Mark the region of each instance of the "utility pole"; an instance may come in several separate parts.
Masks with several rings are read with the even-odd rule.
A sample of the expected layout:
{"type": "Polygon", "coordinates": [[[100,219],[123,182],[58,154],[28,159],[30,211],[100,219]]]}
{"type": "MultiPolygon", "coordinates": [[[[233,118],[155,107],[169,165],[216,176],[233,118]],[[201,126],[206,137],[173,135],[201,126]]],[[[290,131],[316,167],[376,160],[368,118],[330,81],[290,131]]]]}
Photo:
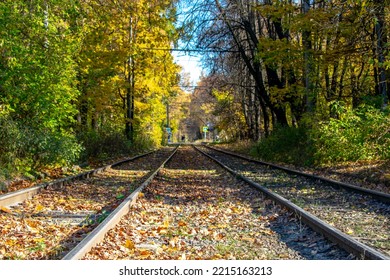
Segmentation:
{"type": "Polygon", "coordinates": [[[165,104],[166,108],[166,126],[167,138],[167,142],[169,143],[171,142],[171,138],[172,132],[170,126],[170,108],[169,101],[168,97],[163,97],[163,101],[162,99],[163,104],[165,104]]]}
{"type": "MultiPolygon", "coordinates": [[[[133,125],[134,113],[134,103],[135,73],[135,65],[132,52],[130,53],[127,65],[128,70],[127,77],[126,105],[125,116],[125,134],[128,140],[133,141],[134,131],[133,125]]],[[[134,17],[130,16],[129,27],[129,39],[130,49],[134,48],[133,47],[134,41],[133,18],[134,17]]]]}
{"type": "Polygon", "coordinates": [[[170,119],[169,115],[170,111],[169,113],[170,106],[169,108],[169,103],[167,100],[166,105],[166,116],[167,122],[166,126],[169,127],[170,127],[170,119]]]}

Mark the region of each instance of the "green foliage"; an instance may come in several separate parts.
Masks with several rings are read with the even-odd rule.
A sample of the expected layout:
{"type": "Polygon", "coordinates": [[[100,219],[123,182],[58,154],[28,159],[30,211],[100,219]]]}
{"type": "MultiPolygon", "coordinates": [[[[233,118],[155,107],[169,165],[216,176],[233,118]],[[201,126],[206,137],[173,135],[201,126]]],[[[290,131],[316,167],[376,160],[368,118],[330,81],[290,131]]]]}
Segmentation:
{"type": "Polygon", "coordinates": [[[0,147],[0,168],[5,178],[17,173],[23,174],[40,168],[44,166],[66,166],[76,162],[81,151],[81,147],[77,142],[75,138],[72,134],[65,132],[55,132],[45,129],[34,128],[17,122],[13,120],[8,116],[4,115],[0,115],[0,141],[2,144],[0,147]]]}
{"type": "Polygon", "coordinates": [[[0,123],[1,127],[1,167],[11,174],[16,172],[22,174],[46,165],[67,165],[73,163],[77,159],[81,149],[72,133],[72,126],[76,112],[75,101],[77,97],[75,64],[73,58],[77,45],[75,30],[71,30],[68,22],[71,16],[66,12],[69,5],[54,0],[50,1],[37,1],[30,3],[23,1],[3,1],[0,5],[0,76],[1,80],[0,89],[0,107],[7,108],[6,113],[2,114],[0,123]]]}
{"type": "Polygon", "coordinates": [[[216,121],[216,125],[222,137],[225,135],[232,139],[239,137],[240,131],[245,129],[246,125],[244,116],[240,109],[240,104],[236,102],[234,94],[230,91],[222,91],[214,90],[212,93],[215,98],[215,106],[208,104],[208,107],[211,107],[213,115],[218,116],[218,121],[216,121]]]}
{"type": "Polygon", "coordinates": [[[106,130],[99,131],[91,130],[79,133],[78,135],[78,139],[84,148],[81,157],[81,161],[87,161],[91,159],[98,160],[102,160],[125,154],[129,152],[131,148],[130,142],[126,138],[122,133],[105,129],[106,130]]]}
{"type": "Polygon", "coordinates": [[[338,110],[339,118],[330,118],[330,120],[308,128],[303,126],[298,128],[287,127],[275,129],[269,137],[260,141],[251,152],[264,160],[301,165],[317,164],[319,165],[339,162],[365,160],[390,160],[390,116],[389,112],[384,112],[369,106],[362,106],[355,110],[349,110],[341,108],[339,103],[338,110]]]}
{"type": "Polygon", "coordinates": [[[253,154],[267,161],[278,162],[282,162],[292,164],[305,165],[309,165],[313,163],[313,144],[310,140],[309,135],[309,130],[304,127],[297,128],[291,127],[281,127],[275,129],[269,137],[261,140],[251,152],[253,154]]]}
{"type": "Polygon", "coordinates": [[[75,38],[71,33],[68,26],[64,21],[66,16],[57,10],[56,1],[45,1],[52,8],[47,12],[44,1],[38,1],[35,6],[19,1],[7,1],[0,6],[1,20],[0,34],[3,42],[0,47],[0,59],[2,67],[0,67],[0,75],[2,79],[1,90],[1,102],[9,106],[11,117],[26,126],[31,126],[35,129],[45,128],[51,132],[66,128],[72,123],[76,109],[74,103],[77,97],[75,64],[72,57],[76,47],[75,38]],[[50,23],[45,27],[45,21],[50,23]]]}
{"type": "Polygon", "coordinates": [[[11,170],[14,169],[16,164],[15,160],[19,154],[19,150],[21,149],[20,141],[21,135],[17,126],[16,123],[11,120],[8,116],[4,115],[0,115],[0,144],[1,142],[0,149],[0,178],[8,177],[11,170]]]}
{"type": "Polygon", "coordinates": [[[31,173],[44,166],[62,166],[91,158],[100,159],[128,153],[136,144],[145,147],[155,146],[161,143],[163,132],[162,122],[165,117],[165,108],[161,103],[162,96],[169,96],[175,89],[179,67],[174,63],[172,55],[164,51],[151,52],[148,48],[169,48],[177,35],[174,25],[175,11],[172,1],[130,1],[120,0],[115,4],[93,0],[88,1],[37,0],[31,1],[5,0],[0,2],[0,170],[2,177],[31,173]],[[135,106],[131,122],[134,127],[136,141],[131,145],[122,134],[125,121],[126,106],[131,107],[125,102],[129,88],[133,89],[131,99],[135,106]],[[130,57],[134,64],[129,63],[130,57]]]}
{"type": "Polygon", "coordinates": [[[368,106],[363,106],[353,111],[350,110],[341,115],[339,119],[332,118],[327,122],[320,125],[317,129],[313,129],[313,138],[315,142],[316,150],[314,156],[317,163],[326,163],[346,161],[368,160],[373,159],[390,159],[390,116],[389,114],[368,106]]]}
{"type": "Polygon", "coordinates": [[[21,143],[23,143],[25,147],[24,152],[26,161],[32,161],[27,164],[31,166],[35,169],[46,166],[68,166],[74,163],[78,160],[82,148],[78,143],[76,138],[73,134],[66,132],[54,132],[47,130],[28,128],[21,128],[22,134],[21,143]]]}

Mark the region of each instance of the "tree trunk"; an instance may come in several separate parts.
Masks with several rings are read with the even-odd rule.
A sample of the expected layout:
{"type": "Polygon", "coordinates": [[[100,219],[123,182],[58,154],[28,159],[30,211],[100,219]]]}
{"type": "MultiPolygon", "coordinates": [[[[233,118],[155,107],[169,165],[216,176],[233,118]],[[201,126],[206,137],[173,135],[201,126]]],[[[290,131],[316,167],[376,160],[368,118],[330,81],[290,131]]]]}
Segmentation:
{"type": "MultiPolygon", "coordinates": [[[[304,52],[305,81],[306,95],[305,97],[306,101],[306,112],[314,112],[314,101],[315,103],[314,97],[312,77],[313,65],[312,49],[311,32],[309,29],[303,30],[302,37],[304,52]]],[[[304,14],[308,13],[310,9],[310,0],[302,0],[302,9],[304,14]]]]}
{"type": "Polygon", "coordinates": [[[384,53],[385,47],[386,36],[385,31],[385,21],[384,2],[377,0],[375,0],[376,15],[376,19],[375,30],[377,42],[377,52],[376,52],[379,65],[378,67],[379,75],[379,82],[378,86],[379,94],[382,98],[382,108],[386,108],[388,104],[387,82],[386,71],[384,65],[386,61],[384,53]]]}

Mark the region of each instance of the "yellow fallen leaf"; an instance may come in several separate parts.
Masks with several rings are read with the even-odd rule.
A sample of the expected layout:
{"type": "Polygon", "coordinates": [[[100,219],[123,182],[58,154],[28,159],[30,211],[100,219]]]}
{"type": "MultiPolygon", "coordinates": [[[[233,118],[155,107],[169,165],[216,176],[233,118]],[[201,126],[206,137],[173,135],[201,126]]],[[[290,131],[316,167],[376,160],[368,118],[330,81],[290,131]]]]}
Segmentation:
{"type": "Polygon", "coordinates": [[[45,239],[43,238],[35,238],[34,241],[36,243],[44,243],[45,241],[45,239]]]}
{"type": "Polygon", "coordinates": [[[223,229],[228,227],[228,224],[219,224],[218,223],[217,228],[223,229]]]}
{"type": "Polygon", "coordinates": [[[8,246],[13,246],[18,242],[16,240],[10,239],[11,240],[8,240],[4,243],[8,246]]]}
{"type": "Polygon", "coordinates": [[[8,208],[4,206],[0,206],[0,211],[7,213],[12,214],[12,213],[11,209],[8,208]]]}
{"type": "Polygon", "coordinates": [[[44,206],[43,206],[40,204],[39,204],[35,207],[35,211],[39,212],[43,210],[44,210],[44,206]]]}
{"type": "Polygon", "coordinates": [[[167,232],[166,227],[158,227],[156,231],[158,232],[156,233],[162,234],[166,234],[167,232]]]}
{"type": "Polygon", "coordinates": [[[29,226],[33,228],[36,228],[37,226],[37,222],[32,220],[26,220],[26,222],[28,225],[29,226]]]}
{"type": "Polygon", "coordinates": [[[263,229],[259,231],[259,233],[267,235],[272,235],[275,233],[273,231],[265,229],[263,231],[263,229]]]}
{"type": "Polygon", "coordinates": [[[168,228],[169,226],[169,220],[167,219],[165,219],[163,224],[165,228],[168,228]]]}
{"type": "Polygon", "coordinates": [[[140,192],[138,195],[139,198],[143,198],[145,196],[144,193],[140,192]]]}
{"type": "Polygon", "coordinates": [[[217,253],[218,254],[213,255],[211,259],[212,260],[217,260],[223,258],[223,256],[217,253]]]}
{"type": "Polygon", "coordinates": [[[125,247],[131,250],[135,249],[135,245],[134,242],[128,239],[127,238],[125,245],[125,247]]]}
{"type": "Polygon", "coordinates": [[[252,242],[252,243],[256,241],[254,240],[256,239],[248,237],[244,237],[240,239],[244,241],[252,242]]]}

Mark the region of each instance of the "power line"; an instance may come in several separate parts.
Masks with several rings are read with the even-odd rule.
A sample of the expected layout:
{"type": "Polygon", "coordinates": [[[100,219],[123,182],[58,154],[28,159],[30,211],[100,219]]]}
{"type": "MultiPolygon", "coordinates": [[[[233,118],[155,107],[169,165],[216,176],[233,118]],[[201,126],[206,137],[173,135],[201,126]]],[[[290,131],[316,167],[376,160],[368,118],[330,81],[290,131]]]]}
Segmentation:
{"type": "Polygon", "coordinates": [[[207,49],[188,49],[170,48],[140,48],[144,50],[160,51],[179,52],[188,52],[209,53],[237,53],[240,51],[230,50],[225,50],[207,49]]]}

